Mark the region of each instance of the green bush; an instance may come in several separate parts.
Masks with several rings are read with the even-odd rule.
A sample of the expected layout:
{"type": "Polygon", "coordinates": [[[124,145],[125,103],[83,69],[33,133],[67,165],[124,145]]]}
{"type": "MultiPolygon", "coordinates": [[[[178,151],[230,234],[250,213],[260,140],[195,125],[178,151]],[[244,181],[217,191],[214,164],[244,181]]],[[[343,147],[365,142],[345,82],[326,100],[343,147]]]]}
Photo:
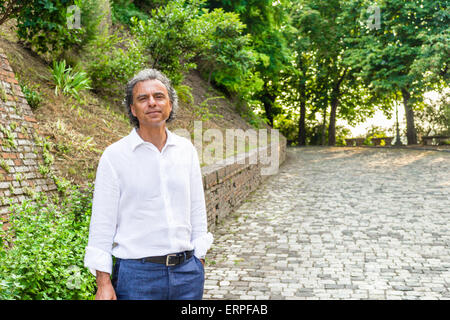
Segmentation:
{"type": "Polygon", "coordinates": [[[141,20],[145,20],[148,19],[148,16],[138,8],[135,5],[131,0],[113,0],[109,3],[111,3],[111,11],[112,15],[111,15],[113,23],[117,23],[117,22],[121,23],[125,25],[131,25],[131,18],[136,17],[141,20]]]}
{"type": "Polygon", "coordinates": [[[33,201],[27,200],[20,204],[11,205],[10,225],[6,232],[0,227],[1,242],[0,251],[0,300],[7,299],[34,300],[48,299],[57,300],[84,299],[93,299],[95,292],[95,279],[83,265],[83,261],[88,238],[88,234],[91,211],[92,185],[85,190],[81,190],[73,185],[67,196],[57,202],[53,202],[41,193],[36,196],[33,201]]]}
{"type": "Polygon", "coordinates": [[[75,49],[80,49],[96,37],[99,32],[99,26],[104,14],[101,0],[29,0],[23,8],[14,15],[17,19],[17,33],[19,38],[36,52],[42,54],[49,54],[54,58],[61,58],[68,50],[75,49]],[[73,15],[75,11],[67,10],[75,4],[80,10],[80,27],[71,27],[69,22],[73,21],[73,15]]]}
{"type": "Polygon", "coordinates": [[[247,95],[244,89],[259,87],[263,82],[258,82],[255,78],[254,68],[258,62],[259,56],[257,52],[252,49],[250,35],[243,33],[245,26],[239,19],[239,15],[231,12],[225,12],[221,9],[215,9],[214,11],[205,13],[198,18],[198,24],[202,27],[204,35],[206,39],[207,46],[203,51],[199,53],[202,61],[202,69],[208,73],[208,82],[213,81],[218,85],[225,88],[228,92],[237,93],[241,96],[247,95]]]}
{"type": "Polygon", "coordinates": [[[145,67],[145,63],[147,59],[143,52],[143,49],[140,43],[131,37],[126,39],[122,38],[117,33],[109,36],[99,38],[93,42],[85,60],[86,62],[86,69],[92,81],[93,88],[98,91],[118,91],[122,92],[123,88],[129,79],[137,72],[145,67]]]}
{"type": "Polygon", "coordinates": [[[17,18],[17,31],[19,38],[33,48],[36,52],[41,53],[51,52],[59,55],[65,50],[77,44],[81,43],[81,37],[85,30],[81,29],[69,30],[67,24],[67,10],[69,6],[74,4],[74,1],[66,0],[31,0],[20,12],[17,18]]]}
{"type": "Polygon", "coordinates": [[[158,69],[165,73],[172,81],[174,85],[180,84],[183,78],[183,74],[196,66],[193,60],[203,49],[206,43],[201,29],[196,18],[200,11],[200,6],[204,1],[191,0],[191,1],[176,0],[170,2],[164,7],[151,11],[151,18],[147,20],[139,20],[136,18],[132,18],[132,32],[142,43],[145,49],[147,55],[151,57],[151,67],[158,69]]]}

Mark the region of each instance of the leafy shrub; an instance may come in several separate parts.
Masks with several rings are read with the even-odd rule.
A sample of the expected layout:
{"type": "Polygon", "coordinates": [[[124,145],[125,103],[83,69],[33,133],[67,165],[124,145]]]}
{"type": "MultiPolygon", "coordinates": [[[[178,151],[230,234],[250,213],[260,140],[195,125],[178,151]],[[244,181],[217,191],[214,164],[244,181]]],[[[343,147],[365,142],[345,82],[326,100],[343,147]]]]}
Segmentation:
{"type": "Polygon", "coordinates": [[[198,105],[194,105],[193,108],[194,114],[199,117],[200,117],[202,121],[207,121],[212,118],[214,117],[219,118],[223,118],[223,115],[216,113],[210,111],[216,111],[217,107],[213,104],[210,104],[210,101],[215,100],[222,99],[225,97],[221,96],[216,96],[218,97],[209,97],[207,98],[202,102],[198,105]]]}
{"type": "Polygon", "coordinates": [[[0,251],[0,299],[38,300],[43,299],[67,300],[72,299],[91,299],[95,292],[95,279],[83,265],[83,260],[88,238],[88,232],[91,210],[92,186],[83,191],[73,186],[69,195],[57,203],[53,203],[42,193],[38,194],[33,201],[27,200],[20,204],[11,205],[10,225],[6,232],[0,227],[1,242],[0,251]]]}
{"type": "Polygon", "coordinates": [[[143,49],[140,43],[131,37],[126,39],[122,38],[117,33],[109,36],[99,38],[91,45],[86,61],[86,69],[92,81],[93,88],[97,90],[109,91],[122,90],[127,81],[138,71],[145,67],[146,57],[143,53],[143,49]]]}
{"type": "Polygon", "coordinates": [[[61,57],[68,50],[75,48],[81,48],[95,37],[98,32],[98,27],[102,18],[102,6],[100,0],[30,0],[17,14],[17,34],[20,39],[38,53],[43,54],[49,53],[53,57],[61,57]],[[70,28],[68,22],[71,18],[68,9],[71,5],[76,5],[80,10],[81,18],[80,16],[81,24],[80,28],[70,28]]]}
{"type": "Polygon", "coordinates": [[[85,72],[81,71],[77,71],[73,70],[70,66],[66,67],[65,59],[59,62],[55,61],[53,63],[53,67],[51,70],[52,78],[55,84],[55,93],[57,96],[60,90],[61,90],[63,94],[67,95],[69,94],[79,99],[79,93],[83,90],[92,88],[90,87],[91,81],[85,72]]]}
{"type": "Polygon", "coordinates": [[[191,87],[187,85],[179,84],[174,87],[177,93],[179,101],[181,101],[188,105],[193,105],[194,101],[194,97],[192,93],[192,89],[191,87]]]}
{"type": "Polygon", "coordinates": [[[27,86],[26,84],[21,84],[20,86],[23,93],[30,107],[34,110],[38,108],[42,102],[43,99],[41,94],[39,92],[35,91],[36,87],[27,86]]]}
{"type": "Polygon", "coordinates": [[[17,18],[17,31],[19,38],[34,49],[38,53],[44,53],[49,52],[59,56],[65,50],[77,44],[81,44],[82,40],[82,36],[85,31],[84,29],[77,29],[69,30],[67,24],[67,8],[75,2],[68,0],[31,0],[21,11],[17,18]]]}
{"type": "Polygon", "coordinates": [[[208,46],[199,54],[203,63],[202,68],[208,72],[208,83],[212,80],[218,85],[224,87],[227,91],[235,93],[240,93],[244,87],[244,82],[252,88],[255,81],[247,81],[250,73],[254,74],[254,68],[258,62],[259,56],[252,48],[250,35],[243,33],[245,26],[239,19],[238,14],[231,12],[225,12],[219,8],[211,12],[207,12],[198,18],[199,23],[202,27],[208,46]]]}
{"type": "Polygon", "coordinates": [[[131,25],[131,18],[136,17],[141,20],[145,20],[148,19],[148,16],[138,8],[135,5],[131,0],[112,0],[111,3],[112,19],[113,23],[119,22],[125,25],[131,25]]]}
{"type": "Polygon", "coordinates": [[[197,66],[193,61],[194,57],[204,48],[205,43],[202,31],[196,19],[199,13],[200,6],[204,1],[191,0],[191,1],[176,0],[170,2],[164,7],[151,11],[151,18],[147,20],[139,20],[136,18],[132,18],[132,33],[139,38],[143,45],[147,54],[151,57],[151,67],[158,69],[165,73],[172,81],[174,85],[181,83],[184,73],[197,66]]]}

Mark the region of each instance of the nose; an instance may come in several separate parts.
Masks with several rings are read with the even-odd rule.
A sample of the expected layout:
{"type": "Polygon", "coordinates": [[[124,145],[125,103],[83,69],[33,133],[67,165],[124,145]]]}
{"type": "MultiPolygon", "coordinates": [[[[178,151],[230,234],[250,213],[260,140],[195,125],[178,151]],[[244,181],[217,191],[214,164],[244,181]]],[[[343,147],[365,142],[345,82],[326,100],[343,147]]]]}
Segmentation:
{"type": "Polygon", "coordinates": [[[151,107],[156,106],[156,100],[151,94],[148,101],[148,102],[151,107]]]}

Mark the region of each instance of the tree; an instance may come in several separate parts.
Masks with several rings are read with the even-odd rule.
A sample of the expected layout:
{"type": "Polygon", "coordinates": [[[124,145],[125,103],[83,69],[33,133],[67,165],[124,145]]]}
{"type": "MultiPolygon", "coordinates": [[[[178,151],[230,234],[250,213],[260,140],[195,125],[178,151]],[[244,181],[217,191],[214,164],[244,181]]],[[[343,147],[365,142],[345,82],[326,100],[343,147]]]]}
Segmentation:
{"type": "Polygon", "coordinates": [[[447,76],[448,70],[448,49],[446,52],[438,49],[445,38],[443,32],[448,29],[449,19],[447,1],[423,0],[417,1],[385,0],[377,2],[380,14],[381,25],[377,29],[366,23],[373,13],[370,1],[358,1],[352,1],[352,6],[361,8],[363,13],[359,23],[364,26],[360,37],[354,39],[355,48],[351,54],[355,66],[360,70],[359,74],[366,82],[377,96],[390,100],[394,100],[400,96],[404,106],[407,122],[407,136],[408,144],[417,144],[417,135],[414,120],[414,107],[423,101],[423,96],[425,92],[441,84],[447,76]],[[423,76],[424,71],[430,72],[432,76],[423,76]],[[429,57],[438,57],[435,61],[430,62],[429,57]]]}
{"type": "Polygon", "coordinates": [[[198,23],[202,30],[207,44],[198,54],[202,62],[200,67],[208,74],[207,79],[209,85],[213,79],[216,85],[221,86],[230,93],[236,93],[240,94],[244,91],[242,86],[251,71],[252,73],[259,58],[258,53],[254,51],[251,45],[251,38],[249,34],[244,34],[245,25],[239,20],[239,16],[235,13],[231,12],[224,12],[220,7],[210,12],[205,9],[203,14],[198,18],[198,23]]]}
{"type": "Polygon", "coordinates": [[[312,106],[312,112],[322,112],[322,144],[325,143],[326,122],[329,108],[328,133],[328,145],[336,145],[336,118],[343,118],[353,122],[362,120],[374,112],[373,99],[365,88],[361,78],[357,76],[356,70],[345,57],[352,48],[352,42],[348,40],[357,36],[359,32],[358,27],[354,22],[354,17],[356,13],[347,6],[345,1],[304,0],[294,4],[290,9],[290,15],[293,31],[290,38],[291,47],[296,53],[295,65],[301,78],[297,82],[300,102],[299,139],[299,144],[303,144],[306,140],[304,134],[305,105],[309,102],[312,106]]]}
{"type": "Polygon", "coordinates": [[[437,99],[426,98],[423,105],[416,110],[416,119],[417,131],[420,136],[441,135],[445,135],[450,134],[450,90],[444,90],[437,99]]]}
{"type": "Polygon", "coordinates": [[[0,1],[0,25],[1,25],[9,19],[16,16],[24,7],[26,4],[26,2],[22,0],[4,0],[0,1]]]}
{"type": "Polygon", "coordinates": [[[275,105],[276,93],[280,91],[279,84],[279,78],[283,70],[290,65],[290,57],[291,53],[288,47],[282,27],[285,20],[284,7],[284,1],[264,0],[239,0],[235,1],[221,0],[209,0],[207,3],[209,8],[223,8],[225,11],[238,13],[242,22],[246,25],[245,32],[251,35],[254,50],[259,53],[259,60],[255,70],[263,81],[264,84],[259,92],[254,92],[254,98],[259,100],[262,104],[268,121],[272,126],[274,116],[282,110],[275,105]]]}
{"type": "Polygon", "coordinates": [[[147,54],[151,57],[150,66],[161,70],[172,80],[174,84],[178,84],[182,82],[184,72],[196,67],[196,65],[193,60],[199,51],[201,51],[205,44],[203,33],[199,30],[197,19],[202,1],[191,0],[191,1],[176,0],[170,2],[165,6],[151,11],[151,18],[147,20],[139,20],[135,17],[132,18],[132,33],[139,38],[145,48],[147,54]]]}

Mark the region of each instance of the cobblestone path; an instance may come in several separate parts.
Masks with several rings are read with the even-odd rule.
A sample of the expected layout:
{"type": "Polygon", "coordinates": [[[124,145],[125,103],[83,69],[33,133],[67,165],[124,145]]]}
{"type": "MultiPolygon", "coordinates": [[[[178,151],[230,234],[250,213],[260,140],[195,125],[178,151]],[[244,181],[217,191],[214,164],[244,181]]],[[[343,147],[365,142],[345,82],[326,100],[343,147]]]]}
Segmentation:
{"type": "Polygon", "coordinates": [[[278,174],[271,177],[215,231],[215,241],[207,257],[205,289],[204,299],[450,299],[450,153],[429,151],[362,148],[309,148],[288,148],[287,157],[278,174]]]}

